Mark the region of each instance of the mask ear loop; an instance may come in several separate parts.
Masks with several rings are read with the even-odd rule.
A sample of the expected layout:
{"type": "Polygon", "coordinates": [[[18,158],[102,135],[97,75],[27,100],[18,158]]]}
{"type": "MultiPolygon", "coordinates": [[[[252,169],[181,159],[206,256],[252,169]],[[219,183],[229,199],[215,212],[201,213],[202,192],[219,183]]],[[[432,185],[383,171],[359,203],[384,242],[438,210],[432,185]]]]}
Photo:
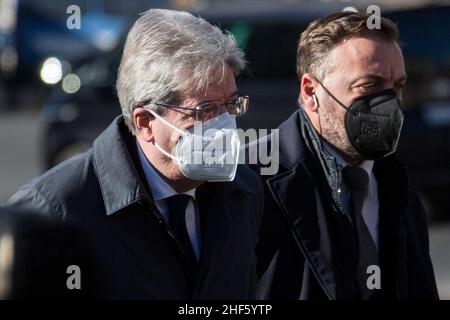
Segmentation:
{"type": "Polygon", "coordinates": [[[147,109],[152,115],[161,121],[166,125],[175,131],[179,133],[183,136],[187,135],[188,134],[186,131],[179,128],[178,128],[163,118],[155,112],[153,110],[147,109]]]}
{"type": "MultiPolygon", "coordinates": [[[[318,100],[314,92],[312,95],[312,99],[313,98],[315,105],[316,105],[319,110],[320,108],[320,104],[319,106],[318,100]]],[[[322,129],[321,124],[320,113],[318,109],[318,113],[319,129],[320,129],[319,132],[320,136],[322,136],[322,129]]]]}
{"type": "MultiPolygon", "coordinates": [[[[155,112],[153,110],[147,109],[154,117],[161,121],[166,125],[177,132],[184,136],[187,134],[184,130],[178,128],[160,116],[155,112]]],[[[154,145],[159,151],[168,157],[176,162],[180,162],[182,161],[175,156],[165,150],[155,141],[154,145]]]]}
{"type": "Polygon", "coordinates": [[[315,79],[321,86],[328,95],[336,102],[337,102],[339,106],[340,106],[346,110],[350,111],[350,112],[354,113],[355,111],[351,109],[346,106],[330,92],[316,77],[315,79]]]}

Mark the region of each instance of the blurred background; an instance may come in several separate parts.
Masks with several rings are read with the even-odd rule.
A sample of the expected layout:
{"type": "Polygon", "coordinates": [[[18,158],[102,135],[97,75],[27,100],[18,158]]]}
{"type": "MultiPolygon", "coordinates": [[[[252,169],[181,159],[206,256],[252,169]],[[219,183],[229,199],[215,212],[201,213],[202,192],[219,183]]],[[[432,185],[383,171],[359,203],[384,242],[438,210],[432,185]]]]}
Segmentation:
{"type": "Polygon", "coordinates": [[[240,47],[244,49],[250,62],[248,71],[238,78],[239,90],[252,98],[250,112],[238,122],[242,128],[275,128],[295,110],[297,102],[298,83],[295,72],[296,47],[299,35],[313,19],[336,11],[349,10],[367,11],[368,6],[375,4],[380,7],[382,16],[392,19],[399,26],[408,76],[405,104],[405,123],[397,155],[409,170],[411,187],[419,194],[427,209],[429,221],[431,251],[441,298],[450,300],[450,19],[450,1],[414,0],[359,1],[341,0],[246,0],[57,0],[0,0],[0,204],[6,201],[19,186],[65,159],[88,149],[94,138],[121,112],[114,86],[125,37],[129,28],[141,12],[151,8],[172,8],[190,11],[234,34],[240,47]],[[79,28],[71,28],[77,21],[78,7],[80,12],[79,28]]]}

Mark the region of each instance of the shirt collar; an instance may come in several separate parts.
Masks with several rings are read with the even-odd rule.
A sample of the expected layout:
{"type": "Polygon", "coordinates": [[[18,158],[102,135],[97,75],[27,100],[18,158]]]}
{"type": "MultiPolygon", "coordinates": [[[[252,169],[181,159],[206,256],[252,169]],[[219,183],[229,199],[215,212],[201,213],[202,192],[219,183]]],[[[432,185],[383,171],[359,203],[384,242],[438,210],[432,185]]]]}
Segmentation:
{"type": "MultiPolygon", "coordinates": [[[[140,161],[146,178],[154,201],[159,201],[164,200],[175,195],[179,193],[174,190],[160,175],[149,161],[145,155],[139,143],[136,138],[136,142],[140,161]]],[[[196,189],[194,188],[187,191],[179,194],[185,194],[190,196],[195,200],[195,193],[196,189]]]]}
{"type": "MultiPolygon", "coordinates": [[[[342,169],[349,165],[347,161],[345,161],[343,157],[332,147],[327,143],[325,141],[323,144],[326,151],[330,155],[334,157],[339,165],[340,165],[342,169]]],[[[370,177],[372,173],[374,162],[373,160],[366,160],[362,162],[357,166],[365,170],[369,176],[370,177]]]]}

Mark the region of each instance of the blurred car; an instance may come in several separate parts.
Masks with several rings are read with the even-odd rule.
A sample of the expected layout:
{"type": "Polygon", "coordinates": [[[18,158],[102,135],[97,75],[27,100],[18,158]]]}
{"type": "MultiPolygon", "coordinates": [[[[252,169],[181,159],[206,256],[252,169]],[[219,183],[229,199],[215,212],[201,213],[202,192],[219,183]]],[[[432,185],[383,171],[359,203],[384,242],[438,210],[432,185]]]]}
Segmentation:
{"type": "Polygon", "coordinates": [[[57,84],[71,71],[74,66],[92,61],[94,57],[98,56],[115,48],[123,36],[124,30],[128,27],[130,16],[134,16],[146,8],[149,1],[135,0],[129,0],[125,3],[120,0],[79,0],[75,1],[69,0],[0,0],[0,108],[15,106],[20,107],[27,104],[41,102],[48,97],[53,85],[57,84]],[[79,13],[79,26],[71,26],[79,13]]]}
{"type": "Polygon", "coordinates": [[[42,158],[45,169],[49,168],[70,157],[88,149],[96,136],[121,112],[115,89],[116,72],[119,64],[122,50],[119,45],[115,50],[80,67],[71,75],[79,81],[63,82],[53,94],[45,105],[41,113],[41,118],[43,123],[42,158]]]}
{"type": "MultiPolygon", "coordinates": [[[[408,71],[408,87],[405,99],[405,123],[397,155],[409,169],[412,188],[420,192],[429,210],[436,216],[450,213],[450,135],[450,43],[444,40],[450,37],[450,6],[440,6],[390,12],[383,15],[394,20],[399,26],[408,71]]],[[[239,77],[237,83],[239,90],[251,97],[250,110],[246,116],[238,119],[238,125],[242,128],[275,128],[297,108],[298,82],[295,71],[297,42],[299,35],[312,20],[341,9],[331,5],[296,5],[291,6],[259,7],[253,10],[232,6],[211,8],[201,12],[201,16],[234,34],[240,47],[245,50],[249,65],[248,71],[239,77]]],[[[79,67],[74,73],[80,78],[80,89],[71,94],[59,88],[44,106],[42,117],[44,123],[43,146],[43,158],[46,169],[63,160],[90,147],[93,139],[121,112],[114,86],[122,49],[120,44],[116,50],[79,67]]]]}

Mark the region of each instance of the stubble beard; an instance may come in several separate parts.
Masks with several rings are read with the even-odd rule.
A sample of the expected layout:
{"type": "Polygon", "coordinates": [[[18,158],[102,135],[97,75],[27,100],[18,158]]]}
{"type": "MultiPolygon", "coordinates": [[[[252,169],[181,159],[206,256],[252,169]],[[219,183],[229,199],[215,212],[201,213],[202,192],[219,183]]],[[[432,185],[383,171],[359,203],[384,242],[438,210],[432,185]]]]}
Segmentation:
{"type": "Polygon", "coordinates": [[[321,131],[321,135],[324,140],[333,147],[338,150],[341,154],[350,159],[356,162],[360,162],[363,160],[360,154],[356,150],[351,143],[346,132],[345,127],[345,111],[337,109],[340,107],[336,106],[333,108],[327,108],[327,111],[323,108],[319,108],[319,115],[321,131]]]}

